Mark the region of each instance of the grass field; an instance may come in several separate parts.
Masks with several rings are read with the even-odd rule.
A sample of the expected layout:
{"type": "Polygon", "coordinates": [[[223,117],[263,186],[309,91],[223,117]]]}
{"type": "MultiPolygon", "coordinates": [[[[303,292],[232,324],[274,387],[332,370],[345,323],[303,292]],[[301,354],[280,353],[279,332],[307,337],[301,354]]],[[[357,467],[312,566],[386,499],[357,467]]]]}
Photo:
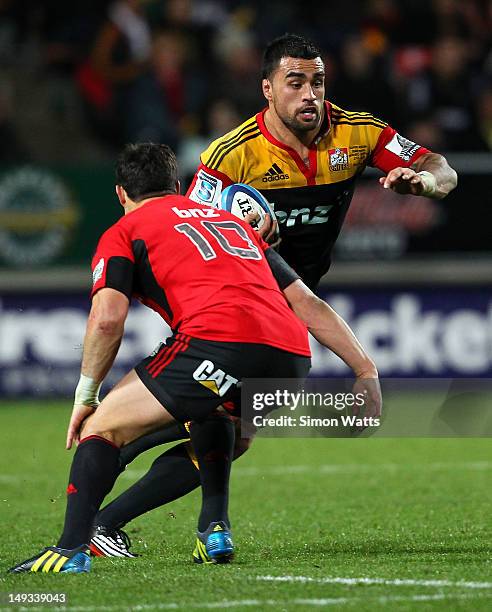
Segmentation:
{"type": "MultiPolygon", "coordinates": [[[[71,455],[64,450],[64,433],[71,406],[53,403],[27,404],[0,404],[1,434],[0,488],[0,590],[4,592],[67,592],[67,610],[81,611],[233,609],[240,610],[311,610],[326,607],[337,610],[492,610],[492,532],[490,516],[492,497],[492,460],[490,439],[311,439],[257,439],[251,451],[234,465],[231,489],[231,516],[237,550],[236,561],[228,566],[193,566],[191,556],[199,498],[198,492],[134,521],[128,528],[135,551],[144,555],[134,560],[95,559],[90,575],[5,575],[6,568],[56,541],[63,520],[66,482],[71,455]]],[[[153,451],[135,461],[119,481],[113,493],[119,492],[141,473],[157,453],[153,451]]],[[[0,610],[12,609],[1,603],[0,610]]]]}

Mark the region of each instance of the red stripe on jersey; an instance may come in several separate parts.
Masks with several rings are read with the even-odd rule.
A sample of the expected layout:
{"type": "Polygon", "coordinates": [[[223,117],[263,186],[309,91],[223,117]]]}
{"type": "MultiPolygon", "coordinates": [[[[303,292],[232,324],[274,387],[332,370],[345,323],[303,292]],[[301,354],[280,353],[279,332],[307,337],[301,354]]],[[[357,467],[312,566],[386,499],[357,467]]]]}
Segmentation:
{"type": "MultiPolygon", "coordinates": [[[[309,166],[305,164],[298,152],[293,148],[278,140],[270,133],[265,124],[264,116],[268,108],[266,108],[256,115],[257,122],[261,132],[266,139],[273,144],[289,153],[293,160],[296,164],[300,171],[305,177],[308,185],[316,185],[317,163],[317,147],[316,143],[317,139],[309,146],[309,151],[308,155],[309,161],[309,166]]],[[[329,113],[330,109],[325,100],[325,112],[328,118],[326,124],[330,125],[329,113]]]]}
{"type": "Polygon", "coordinates": [[[309,174],[306,176],[308,185],[316,185],[317,165],[317,149],[310,148],[308,156],[309,160],[309,174]]]}
{"type": "Polygon", "coordinates": [[[179,353],[188,348],[189,339],[188,341],[178,340],[166,354],[160,362],[153,370],[152,374],[152,378],[156,378],[174,359],[177,355],[179,353]]]}
{"type": "Polygon", "coordinates": [[[178,353],[184,352],[188,349],[190,338],[186,337],[184,340],[180,340],[175,344],[171,350],[166,356],[165,360],[154,370],[152,377],[155,378],[175,359],[178,353]]]}
{"type": "Polygon", "coordinates": [[[185,352],[189,347],[190,339],[192,338],[188,337],[185,337],[185,339],[181,341],[181,342],[177,349],[173,355],[170,354],[162,365],[161,365],[158,373],[162,372],[163,369],[168,366],[171,361],[176,358],[177,354],[180,353],[185,352]]]}
{"type": "Polygon", "coordinates": [[[160,357],[159,360],[150,367],[148,369],[149,372],[152,376],[159,368],[161,363],[166,360],[167,356],[173,352],[174,351],[175,351],[177,344],[178,346],[180,342],[178,339],[171,347],[167,347],[166,351],[163,352],[160,357]]]}
{"type": "Polygon", "coordinates": [[[172,350],[177,342],[181,341],[182,334],[178,333],[175,338],[175,342],[171,345],[166,345],[162,348],[151,362],[147,365],[147,369],[150,373],[158,367],[159,363],[163,361],[170,350],[172,350]]]}
{"type": "Polygon", "coordinates": [[[157,353],[153,360],[147,364],[146,368],[149,372],[150,371],[167,351],[168,351],[170,347],[165,345],[157,352],[157,353]]]}

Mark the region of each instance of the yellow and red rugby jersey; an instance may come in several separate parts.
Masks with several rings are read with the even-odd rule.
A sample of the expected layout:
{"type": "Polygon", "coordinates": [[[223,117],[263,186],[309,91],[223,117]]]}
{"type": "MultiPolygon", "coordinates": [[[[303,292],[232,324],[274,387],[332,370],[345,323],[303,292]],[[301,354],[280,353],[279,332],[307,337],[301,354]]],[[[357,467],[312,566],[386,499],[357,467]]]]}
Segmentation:
{"type": "Polygon", "coordinates": [[[376,167],[386,173],[397,167],[408,167],[429,150],[401,136],[389,125],[367,112],[348,112],[329,102],[325,102],[325,120],[319,135],[310,148],[307,166],[295,150],[275,139],[266,128],[264,120],[265,109],[232,131],[216,140],[202,153],[199,166],[186,196],[204,205],[218,206],[222,190],[232,183],[245,183],[258,189],[274,207],[279,222],[282,239],[279,252],[311,288],[316,288],[321,276],[330,268],[332,248],[337,238],[353,195],[355,180],[367,165],[376,167]]]}

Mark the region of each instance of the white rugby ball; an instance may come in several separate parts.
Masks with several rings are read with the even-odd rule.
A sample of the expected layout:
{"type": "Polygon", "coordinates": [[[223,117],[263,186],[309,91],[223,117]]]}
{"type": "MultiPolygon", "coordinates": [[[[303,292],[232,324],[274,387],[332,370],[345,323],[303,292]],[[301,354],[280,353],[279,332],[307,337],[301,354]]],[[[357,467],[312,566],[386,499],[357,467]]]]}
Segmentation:
{"type": "Polygon", "coordinates": [[[251,224],[256,231],[261,228],[265,220],[265,214],[270,214],[272,221],[276,220],[273,208],[261,193],[257,189],[245,184],[238,183],[229,186],[222,191],[220,202],[220,208],[230,212],[237,217],[243,219],[250,213],[255,212],[259,214],[259,219],[251,224]]]}

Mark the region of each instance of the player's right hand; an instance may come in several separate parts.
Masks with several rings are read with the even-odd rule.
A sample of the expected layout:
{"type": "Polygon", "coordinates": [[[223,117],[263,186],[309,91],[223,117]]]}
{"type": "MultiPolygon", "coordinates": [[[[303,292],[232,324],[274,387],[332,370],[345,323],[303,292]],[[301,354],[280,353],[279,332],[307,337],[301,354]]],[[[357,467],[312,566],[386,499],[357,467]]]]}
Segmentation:
{"type": "Polygon", "coordinates": [[[74,405],[67,432],[66,443],[66,449],[70,450],[74,441],[78,445],[81,427],[86,418],[92,414],[95,410],[95,408],[91,406],[81,405],[74,405]]]}
{"type": "MultiPolygon", "coordinates": [[[[257,231],[260,237],[266,242],[272,246],[277,246],[279,239],[278,225],[277,221],[272,219],[271,215],[267,213],[265,216],[264,223],[257,231]]],[[[246,215],[244,219],[245,222],[251,225],[255,222],[259,220],[259,214],[256,212],[251,212],[246,215]]]]}
{"type": "Polygon", "coordinates": [[[258,231],[259,235],[269,244],[273,246],[273,242],[278,241],[278,225],[277,221],[272,219],[271,215],[267,213],[265,217],[264,223],[258,231]]]}
{"type": "MultiPolygon", "coordinates": [[[[363,395],[365,399],[364,406],[360,407],[358,414],[359,417],[368,417],[377,418],[381,416],[382,412],[382,397],[380,385],[377,375],[372,377],[361,376],[357,378],[352,390],[354,395],[361,394],[363,395]]],[[[360,431],[364,431],[365,427],[360,428],[356,428],[360,431]]]]}

